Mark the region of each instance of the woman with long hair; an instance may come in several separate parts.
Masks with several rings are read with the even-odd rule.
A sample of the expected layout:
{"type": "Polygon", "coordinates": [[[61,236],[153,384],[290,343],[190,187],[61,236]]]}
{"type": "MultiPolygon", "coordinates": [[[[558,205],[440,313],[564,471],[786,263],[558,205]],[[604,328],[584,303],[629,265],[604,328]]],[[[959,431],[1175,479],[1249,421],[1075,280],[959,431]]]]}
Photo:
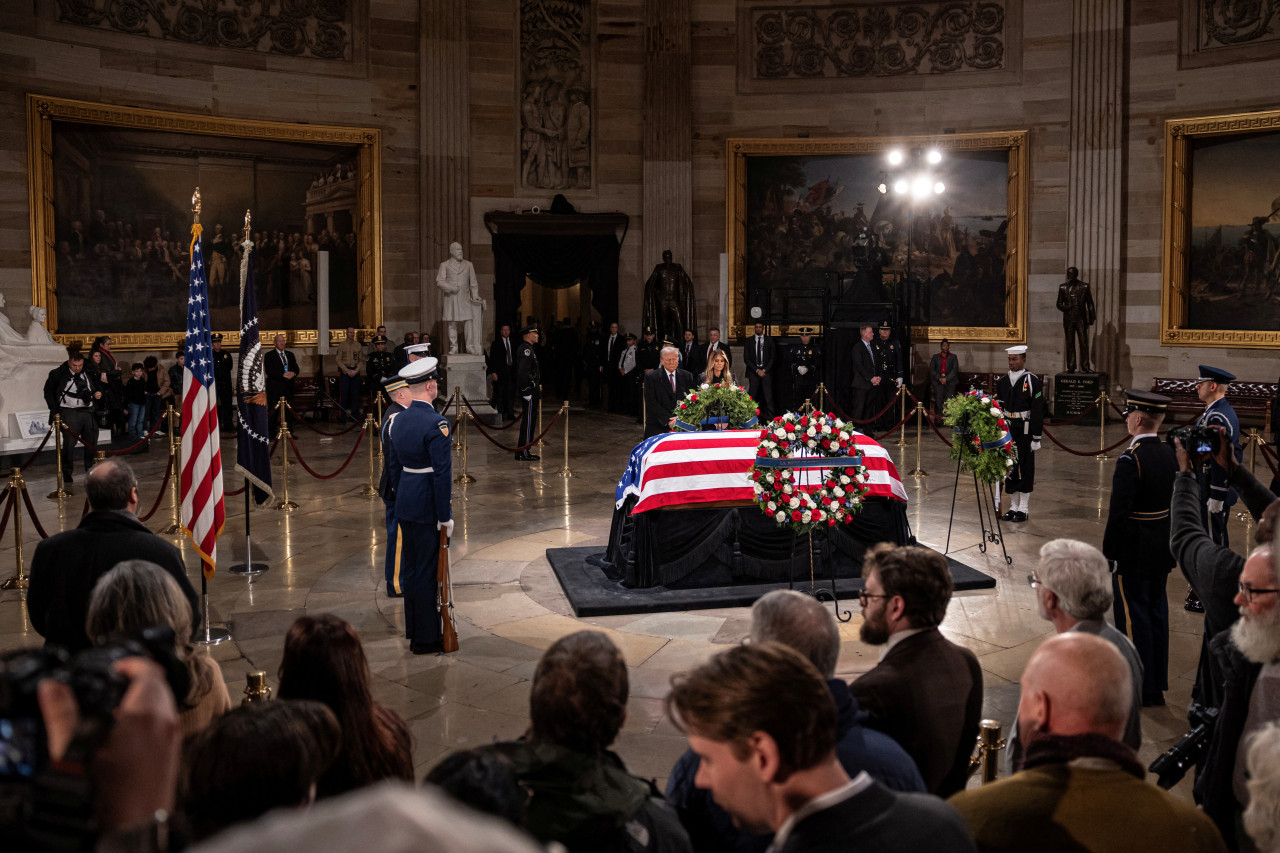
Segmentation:
{"type": "Polygon", "coordinates": [[[348,622],[332,614],[300,617],[294,622],[285,638],[284,654],[279,670],[279,698],[284,699],[312,699],[326,704],[337,718],[342,730],[341,751],[318,784],[317,798],[333,796],[390,778],[413,780],[412,741],[408,727],[399,714],[373,699],[369,668],[359,636],[348,622]]]}
{"type": "Polygon", "coordinates": [[[173,630],[176,656],[187,668],[190,686],[186,697],[178,697],[180,713],[179,722],[184,737],[201,731],[230,708],[230,697],[219,666],[202,647],[194,645],[191,605],[176,580],[156,564],[143,560],[128,560],[118,564],[98,580],[91,593],[85,631],[95,643],[114,634],[135,635],[147,628],[166,626],[173,630]]]}
{"type": "Polygon", "coordinates": [[[702,381],[707,384],[717,384],[726,383],[731,385],[735,383],[727,357],[723,352],[717,349],[707,367],[702,381]]]}

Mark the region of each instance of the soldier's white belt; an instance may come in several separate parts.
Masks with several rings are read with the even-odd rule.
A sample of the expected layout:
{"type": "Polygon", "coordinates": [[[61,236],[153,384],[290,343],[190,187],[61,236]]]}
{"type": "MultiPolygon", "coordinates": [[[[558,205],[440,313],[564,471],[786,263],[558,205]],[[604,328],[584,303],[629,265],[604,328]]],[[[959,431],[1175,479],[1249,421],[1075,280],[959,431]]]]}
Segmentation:
{"type": "Polygon", "coordinates": [[[418,474],[433,473],[435,469],[432,467],[418,468],[402,467],[402,473],[418,474]]]}
{"type": "Polygon", "coordinates": [[[1029,410],[1025,411],[1015,412],[1007,412],[1005,413],[1007,417],[1015,419],[1029,419],[1031,414],[1029,410]]]}

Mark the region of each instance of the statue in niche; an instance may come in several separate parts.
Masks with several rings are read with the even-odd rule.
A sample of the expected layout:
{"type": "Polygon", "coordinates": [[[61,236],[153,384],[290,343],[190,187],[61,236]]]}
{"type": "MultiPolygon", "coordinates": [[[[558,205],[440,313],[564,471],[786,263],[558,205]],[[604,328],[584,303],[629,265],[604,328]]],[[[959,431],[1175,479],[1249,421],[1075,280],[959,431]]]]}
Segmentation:
{"type": "Polygon", "coordinates": [[[697,331],[696,305],[692,281],[681,265],[672,261],[672,252],[668,249],[662,253],[662,262],[656,265],[646,283],[643,298],[643,323],[646,328],[652,326],[657,333],[659,342],[667,340],[678,342],[683,340],[683,332],[687,329],[697,331]]]}
{"type": "Polygon", "coordinates": [[[483,310],[488,306],[479,294],[477,279],[472,262],[464,259],[462,244],[453,241],[450,245],[450,258],[440,264],[436,282],[443,295],[442,301],[443,305],[442,320],[446,323],[448,342],[448,354],[453,355],[458,353],[457,327],[460,322],[463,326],[463,335],[466,354],[481,355],[483,351],[478,331],[483,310]]]}
{"type": "Polygon", "coordinates": [[[591,184],[591,152],[590,148],[591,128],[590,108],[587,102],[589,93],[580,86],[568,90],[569,102],[566,130],[568,150],[569,185],[575,188],[589,188],[591,184]]]}
{"type": "Polygon", "coordinates": [[[1063,313],[1063,324],[1065,340],[1066,373],[1077,373],[1076,344],[1078,340],[1080,351],[1080,367],[1082,373],[1091,373],[1089,346],[1089,327],[1096,322],[1096,311],[1089,284],[1079,280],[1078,268],[1070,267],[1066,272],[1067,280],[1060,285],[1056,305],[1057,309],[1063,313]]]}
{"type": "Polygon", "coordinates": [[[33,345],[47,345],[58,346],[57,342],[52,337],[44,325],[47,319],[47,310],[39,306],[33,305],[28,308],[28,313],[31,321],[27,330],[26,339],[27,343],[33,345]]]}
{"type": "MultiPolygon", "coordinates": [[[[0,311],[0,345],[27,345],[27,339],[14,330],[9,319],[6,314],[0,311]]],[[[5,307],[5,297],[0,293],[0,308],[5,307]]]]}

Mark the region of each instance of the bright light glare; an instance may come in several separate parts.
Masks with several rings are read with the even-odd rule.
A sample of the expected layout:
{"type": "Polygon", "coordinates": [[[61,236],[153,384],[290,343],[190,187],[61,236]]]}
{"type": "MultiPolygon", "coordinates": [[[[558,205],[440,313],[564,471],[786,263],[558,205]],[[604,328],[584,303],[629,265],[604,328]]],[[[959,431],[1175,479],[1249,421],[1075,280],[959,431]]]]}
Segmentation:
{"type": "Polygon", "coordinates": [[[931,185],[928,177],[921,176],[914,179],[911,184],[911,191],[913,196],[917,198],[923,198],[929,195],[931,191],[931,185]]]}
{"type": "Polygon", "coordinates": [[[940,181],[935,183],[933,189],[934,193],[940,195],[944,193],[945,189],[945,185],[940,181]]]}
{"type": "Polygon", "coordinates": [[[908,192],[909,186],[908,182],[904,179],[898,179],[893,186],[894,192],[897,194],[904,194],[908,192]]]}
{"type": "Polygon", "coordinates": [[[930,150],[927,155],[927,161],[931,164],[937,164],[941,162],[942,156],[940,152],[936,150],[930,150]]]}
{"type": "Polygon", "coordinates": [[[877,187],[877,189],[881,195],[888,193],[888,189],[887,185],[882,181],[877,187]]]}
{"type": "Polygon", "coordinates": [[[893,149],[888,154],[888,162],[892,165],[899,165],[903,162],[904,156],[902,151],[898,149],[893,149]]]}

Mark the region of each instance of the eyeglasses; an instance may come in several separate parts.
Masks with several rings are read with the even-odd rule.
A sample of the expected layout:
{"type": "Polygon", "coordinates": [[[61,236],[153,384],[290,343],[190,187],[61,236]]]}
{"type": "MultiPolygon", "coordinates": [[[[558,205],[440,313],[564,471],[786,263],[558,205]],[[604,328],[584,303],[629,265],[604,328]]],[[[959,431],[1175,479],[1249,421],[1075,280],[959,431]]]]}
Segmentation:
{"type": "Polygon", "coordinates": [[[1247,602],[1252,602],[1255,595],[1280,593],[1280,589],[1254,589],[1249,584],[1242,582],[1238,582],[1237,586],[1239,594],[1243,596],[1247,602]]]}
{"type": "Polygon", "coordinates": [[[1030,586],[1034,589],[1042,585],[1042,583],[1034,571],[1027,575],[1027,579],[1030,586]]]}
{"type": "Polygon", "coordinates": [[[861,607],[865,608],[869,599],[888,599],[893,597],[892,595],[884,594],[871,594],[864,590],[859,592],[857,597],[861,607]]]}

